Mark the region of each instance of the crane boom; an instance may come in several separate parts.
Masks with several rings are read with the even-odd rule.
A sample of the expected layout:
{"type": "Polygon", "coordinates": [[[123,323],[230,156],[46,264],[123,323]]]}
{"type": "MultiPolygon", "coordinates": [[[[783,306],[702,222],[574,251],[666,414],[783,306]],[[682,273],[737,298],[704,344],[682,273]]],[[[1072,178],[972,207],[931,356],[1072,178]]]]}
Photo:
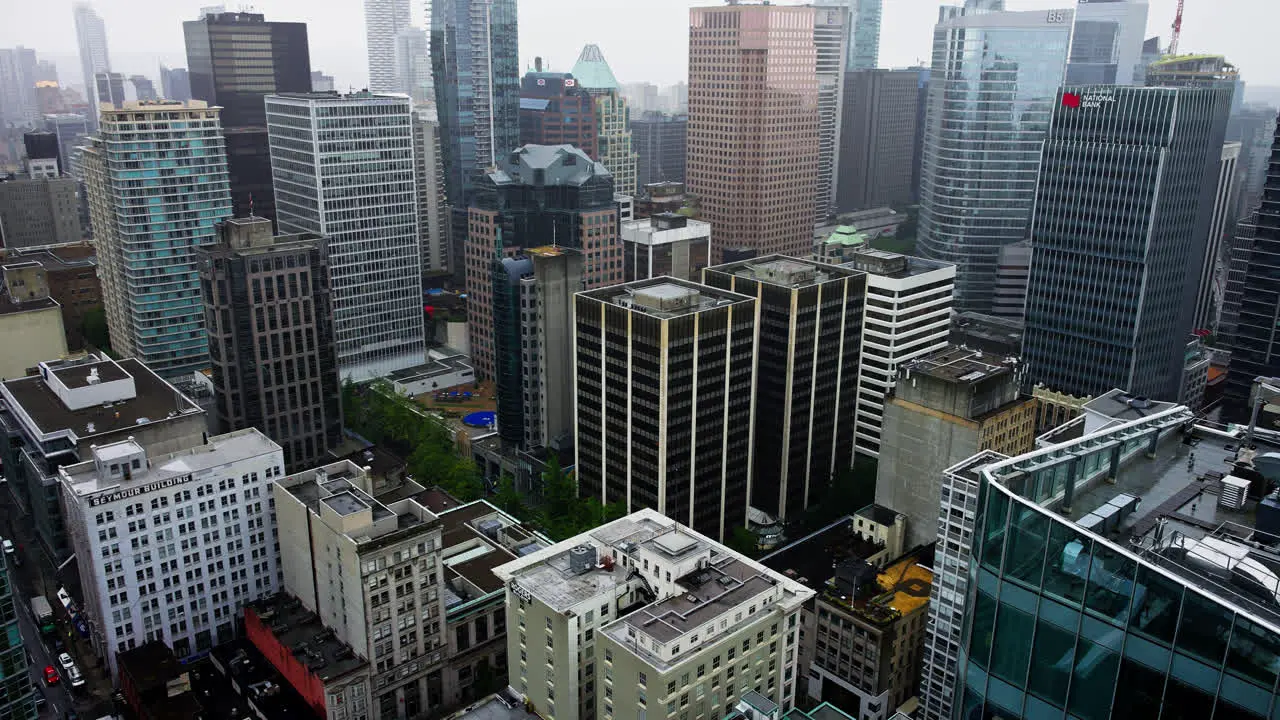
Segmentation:
{"type": "Polygon", "coordinates": [[[1168,50],[1168,55],[1176,55],[1178,47],[1182,25],[1184,4],[1185,0],[1178,0],[1178,4],[1174,21],[1172,25],[1172,35],[1170,44],[1168,50]]]}

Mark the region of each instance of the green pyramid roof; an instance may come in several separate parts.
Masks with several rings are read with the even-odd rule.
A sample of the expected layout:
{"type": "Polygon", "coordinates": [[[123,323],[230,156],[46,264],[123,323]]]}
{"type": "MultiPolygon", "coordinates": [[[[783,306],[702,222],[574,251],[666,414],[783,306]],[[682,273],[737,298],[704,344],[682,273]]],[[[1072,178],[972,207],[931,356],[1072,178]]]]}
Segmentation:
{"type": "Polygon", "coordinates": [[[599,47],[594,44],[588,44],[584,48],[572,70],[572,74],[580,86],[586,89],[596,89],[619,90],[619,85],[599,47]]]}
{"type": "Polygon", "coordinates": [[[867,238],[865,234],[857,232],[855,228],[851,226],[843,225],[836,228],[826,240],[825,244],[839,244],[848,246],[866,244],[867,238]]]}

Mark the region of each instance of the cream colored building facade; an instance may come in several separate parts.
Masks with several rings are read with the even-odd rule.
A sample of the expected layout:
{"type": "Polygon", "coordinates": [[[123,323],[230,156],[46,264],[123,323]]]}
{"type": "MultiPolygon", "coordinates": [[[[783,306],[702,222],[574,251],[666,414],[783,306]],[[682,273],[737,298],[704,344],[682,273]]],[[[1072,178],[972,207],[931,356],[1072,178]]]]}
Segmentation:
{"type": "Polygon", "coordinates": [[[0,335],[5,341],[5,347],[0,353],[0,379],[24,378],[29,368],[35,368],[40,362],[66,357],[68,350],[61,306],[50,297],[46,277],[38,262],[12,263],[3,267],[4,284],[0,289],[0,335]]]}
{"type": "Polygon", "coordinates": [[[637,717],[718,720],[730,712],[743,693],[754,689],[789,710],[795,702],[801,605],[815,594],[811,590],[648,508],[494,569],[506,584],[510,687],[528,700],[540,716],[549,720],[631,720],[637,717]]]}

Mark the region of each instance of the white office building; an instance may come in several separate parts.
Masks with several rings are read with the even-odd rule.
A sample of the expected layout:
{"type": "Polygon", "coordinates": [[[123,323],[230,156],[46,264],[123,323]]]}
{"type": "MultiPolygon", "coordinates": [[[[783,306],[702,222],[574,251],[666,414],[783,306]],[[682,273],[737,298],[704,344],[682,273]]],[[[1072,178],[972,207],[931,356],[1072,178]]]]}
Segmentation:
{"type": "Polygon", "coordinates": [[[361,92],[343,95],[309,93],[270,95],[265,100],[279,233],[311,232],[327,237],[330,258],[332,303],[339,370],[343,379],[367,380],[423,364],[425,357],[421,278],[421,257],[415,171],[412,101],[405,95],[361,92]]]}
{"type": "Polygon", "coordinates": [[[895,385],[898,367],[903,363],[947,346],[956,267],[952,264],[872,249],[866,249],[853,255],[853,260],[840,266],[867,272],[866,297],[857,392],[855,452],[879,458],[885,394],[895,385]]]}
{"type": "Polygon", "coordinates": [[[67,532],[79,564],[83,590],[83,607],[95,648],[106,657],[114,676],[117,654],[155,639],[167,644],[180,659],[200,654],[235,637],[241,606],[278,591],[281,581],[274,506],[269,485],[283,473],[283,449],[256,429],[250,428],[210,438],[206,444],[164,455],[151,455],[133,438],[92,448],[92,459],[62,467],[59,472],[67,532]]]}

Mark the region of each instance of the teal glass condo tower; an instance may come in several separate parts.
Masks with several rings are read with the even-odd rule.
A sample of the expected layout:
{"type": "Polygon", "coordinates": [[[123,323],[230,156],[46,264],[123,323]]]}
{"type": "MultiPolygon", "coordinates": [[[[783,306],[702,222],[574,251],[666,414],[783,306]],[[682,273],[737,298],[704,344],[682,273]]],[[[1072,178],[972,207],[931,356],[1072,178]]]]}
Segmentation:
{"type": "Polygon", "coordinates": [[[164,378],[184,375],[208,366],[208,351],[195,249],[216,239],[216,224],[232,215],[225,146],[219,123],[220,109],[195,100],[183,102],[125,102],[121,108],[100,110],[100,133],[83,152],[82,160],[112,348],[123,357],[136,357],[164,378]]]}

